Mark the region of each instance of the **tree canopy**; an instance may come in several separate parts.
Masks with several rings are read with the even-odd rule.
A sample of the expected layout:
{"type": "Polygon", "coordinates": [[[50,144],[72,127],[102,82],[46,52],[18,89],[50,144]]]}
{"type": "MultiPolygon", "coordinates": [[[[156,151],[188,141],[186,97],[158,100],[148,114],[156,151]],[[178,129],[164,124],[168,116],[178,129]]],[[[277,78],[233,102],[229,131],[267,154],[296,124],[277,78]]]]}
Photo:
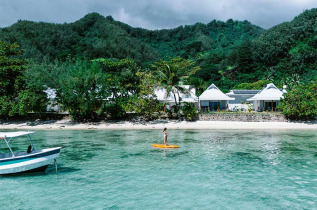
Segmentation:
{"type": "Polygon", "coordinates": [[[46,96],[43,91],[43,88],[32,84],[27,85],[26,79],[24,74],[26,69],[27,64],[26,61],[17,57],[24,52],[17,43],[11,44],[0,41],[0,108],[0,116],[6,116],[25,115],[31,111],[43,111],[45,108],[44,104],[46,103],[46,96]]]}
{"type": "Polygon", "coordinates": [[[300,85],[295,88],[288,93],[286,95],[280,106],[283,112],[288,118],[298,120],[314,120],[317,115],[317,81],[306,85],[300,85]]]}

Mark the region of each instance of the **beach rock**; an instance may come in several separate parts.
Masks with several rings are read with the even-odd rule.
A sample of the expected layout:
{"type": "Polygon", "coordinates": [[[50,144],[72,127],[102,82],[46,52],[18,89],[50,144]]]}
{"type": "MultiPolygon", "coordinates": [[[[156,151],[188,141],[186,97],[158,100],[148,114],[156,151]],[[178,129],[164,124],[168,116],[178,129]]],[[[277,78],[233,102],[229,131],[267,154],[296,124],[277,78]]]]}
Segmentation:
{"type": "Polygon", "coordinates": [[[234,121],[253,122],[288,122],[287,118],[282,114],[280,113],[230,113],[220,113],[214,112],[216,113],[205,113],[199,114],[199,120],[204,121],[234,121]]]}

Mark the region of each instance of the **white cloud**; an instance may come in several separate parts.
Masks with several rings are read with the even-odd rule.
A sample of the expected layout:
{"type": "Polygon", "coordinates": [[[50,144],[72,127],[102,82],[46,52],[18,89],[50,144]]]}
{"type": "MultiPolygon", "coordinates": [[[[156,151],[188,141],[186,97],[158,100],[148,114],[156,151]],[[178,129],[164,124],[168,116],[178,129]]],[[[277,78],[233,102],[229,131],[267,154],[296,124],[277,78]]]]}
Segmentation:
{"type": "Polygon", "coordinates": [[[145,28],[149,28],[151,27],[151,23],[150,23],[144,19],[141,18],[137,16],[132,15],[126,12],[127,11],[123,8],[120,8],[118,12],[114,13],[113,16],[116,20],[126,23],[127,23],[134,26],[145,28]]]}
{"type": "Polygon", "coordinates": [[[172,28],[180,25],[191,24],[198,22],[207,23],[214,19],[225,21],[231,18],[235,20],[248,20],[252,23],[260,26],[266,28],[273,26],[282,22],[291,20],[306,9],[317,7],[317,0],[195,0],[162,0],[158,1],[150,0],[53,0],[0,0],[0,27],[8,26],[20,19],[61,23],[66,22],[72,22],[79,19],[89,12],[97,12],[105,16],[112,15],[115,19],[126,23],[136,27],[141,27],[150,29],[167,28],[172,28]]]}

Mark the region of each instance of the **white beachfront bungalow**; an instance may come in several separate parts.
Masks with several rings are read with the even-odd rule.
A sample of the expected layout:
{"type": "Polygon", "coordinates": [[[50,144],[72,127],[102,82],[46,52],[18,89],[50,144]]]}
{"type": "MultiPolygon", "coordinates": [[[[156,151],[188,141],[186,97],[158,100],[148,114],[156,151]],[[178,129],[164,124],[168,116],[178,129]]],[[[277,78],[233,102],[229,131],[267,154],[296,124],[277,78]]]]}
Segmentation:
{"type": "Polygon", "coordinates": [[[57,112],[61,111],[61,106],[57,104],[56,95],[56,89],[48,88],[47,89],[43,91],[46,93],[48,101],[48,103],[46,107],[46,112],[57,112]]]}
{"type": "Polygon", "coordinates": [[[212,84],[203,92],[199,98],[200,110],[205,111],[211,111],[224,110],[228,108],[228,101],[233,100],[235,100],[235,98],[232,98],[226,95],[213,84],[212,84]]]}
{"type": "Polygon", "coordinates": [[[276,107],[279,105],[281,97],[283,100],[283,94],[286,93],[286,89],[285,91],[286,86],[283,86],[284,89],[282,90],[278,89],[273,83],[270,83],[258,93],[254,96],[246,100],[249,101],[253,101],[255,111],[276,111],[276,107]]]}
{"type": "Polygon", "coordinates": [[[244,103],[249,101],[246,100],[256,95],[260,90],[229,90],[231,91],[225,94],[230,97],[235,98],[235,100],[232,100],[228,101],[228,106],[229,110],[233,110],[234,111],[244,109],[248,109],[248,106],[244,103]]]}
{"type": "MultiPolygon", "coordinates": [[[[198,98],[196,95],[196,89],[189,85],[183,85],[181,86],[185,89],[185,93],[177,92],[176,94],[175,92],[177,104],[180,100],[182,102],[186,102],[190,103],[197,108],[198,108],[198,98]]],[[[168,105],[166,105],[166,108],[169,109],[174,105],[175,105],[175,99],[173,94],[171,92],[167,97],[166,90],[167,89],[161,88],[156,88],[154,92],[154,93],[156,96],[158,101],[162,103],[168,103],[168,105]]]]}

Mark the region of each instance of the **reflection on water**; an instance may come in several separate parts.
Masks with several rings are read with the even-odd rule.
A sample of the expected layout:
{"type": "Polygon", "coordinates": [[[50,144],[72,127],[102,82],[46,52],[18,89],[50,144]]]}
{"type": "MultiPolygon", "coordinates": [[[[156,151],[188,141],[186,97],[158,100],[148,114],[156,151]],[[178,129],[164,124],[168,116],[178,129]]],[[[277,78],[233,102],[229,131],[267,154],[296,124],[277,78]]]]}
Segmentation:
{"type": "MultiPolygon", "coordinates": [[[[1,196],[0,205],[10,209],[88,209],[120,208],[155,209],[236,209],[239,205],[239,209],[312,209],[317,207],[317,192],[317,135],[315,131],[236,131],[192,130],[169,130],[168,143],[179,145],[179,149],[166,149],[152,148],[150,143],[162,143],[163,139],[161,130],[111,131],[102,131],[91,130],[87,131],[38,131],[33,137],[37,148],[62,146],[61,155],[58,159],[58,170],[56,174],[54,166],[50,166],[45,173],[4,177],[0,179],[1,196]]],[[[28,142],[22,139],[11,142],[13,150],[26,150],[28,142]]],[[[0,152],[6,152],[5,145],[0,143],[0,152]]]]}

